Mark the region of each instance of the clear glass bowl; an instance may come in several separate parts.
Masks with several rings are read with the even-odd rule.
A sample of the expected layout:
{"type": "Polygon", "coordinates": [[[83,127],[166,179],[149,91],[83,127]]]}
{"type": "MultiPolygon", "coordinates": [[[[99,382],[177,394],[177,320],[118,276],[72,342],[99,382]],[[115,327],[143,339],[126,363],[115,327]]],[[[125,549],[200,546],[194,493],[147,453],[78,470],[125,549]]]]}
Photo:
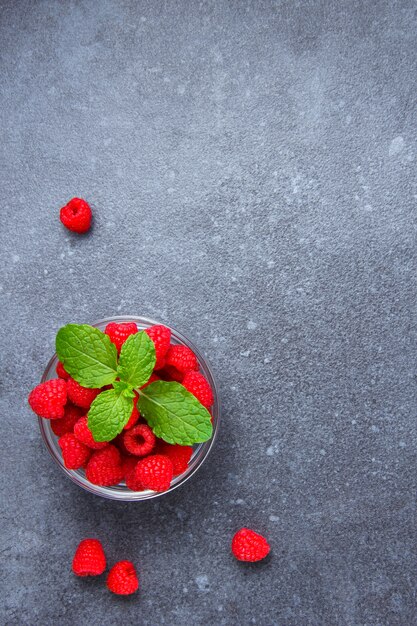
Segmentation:
{"type": "MultiPolygon", "coordinates": [[[[169,491],[160,493],[148,490],[140,492],[135,492],[128,489],[124,483],[109,487],[94,485],[87,480],[83,470],[69,470],[64,466],[60,449],[58,445],[58,439],[52,431],[50,420],[38,418],[40,430],[45,444],[54,461],[69,478],[79,486],[89,492],[112,500],[129,501],[141,501],[162,496],[183,484],[199,469],[209,453],[214,443],[218,430],[220,414],[220,409],[218,389],[210,366],[199,350],[190,340],[171,327],[172,336],[171,343],[186,345],[196,354],[202,374],[207,378],[213,390],[214,402],[211,408],[213,416],[213,436],[209,441],[194,446],[193,454],[186,472],[173,478],[169,491]]],[[[133,316],[118,316],[99,321],[92,325],[104,331],[106,325],[110,322],[135,322],[140,331],[150,326],[161,323],[143,317],[133,316]]],[[[46,368],[41,381],[43,382],[57,377],[55,369],[58,362],[57,354],[53,355],[46,368]]]]}

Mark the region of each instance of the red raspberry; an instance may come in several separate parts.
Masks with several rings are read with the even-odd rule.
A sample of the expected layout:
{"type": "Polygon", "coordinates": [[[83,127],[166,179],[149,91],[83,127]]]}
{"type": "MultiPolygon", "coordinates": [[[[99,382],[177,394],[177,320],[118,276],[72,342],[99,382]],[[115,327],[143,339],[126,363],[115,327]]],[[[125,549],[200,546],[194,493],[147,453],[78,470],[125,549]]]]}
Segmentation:
{"type": "Polygon", "coordinates": [[[145,456],[151,452],[155,446],[156,438],[150,427],[146,424],[140,424],[129,430],[123,434],[123,439],[124,445],[128,452],[136,456],[145,456]]]}
{"type": "Polygon", "coordinates": [[[105,327],[105,332],[109,337],[112,342],[116,347],[119,353],[122,346],[126,340],[129,336],[138,333],[138,328],[136,324],[132,322],[126,323],[121,323],[111,322],[105,327]]]}
{"type": "Polygon", "coordinates": [[[124,474],[121,462],[121,456],[119,451],[114,445],[110,444],[103,449],[93,453],[86,467],[86,477],[91,483],[103,486],[109,486],[118,484],[123,478],[124,474]]]}
{"type": "Polygon", "coordinates": [[[173,475],[179,475],[186,471],[194,449],[190,446],[173,445],[161,440],[157,444],[157,453],[169,457],[173,465],[173,475]]]}
{"type": "Polygon", "coordinates": [[[170,486],[173,475],[173,465],[171,461],[167,456],[156,454],[147,457],[139,461],[136,467],[135,474],[136,479],[147,489],[160,492],[168,490],[170,486]]]}
{"type": "Polygon", "coordinates": [[[72,198],[65,206],[60,209],[60,220],[67,229],[80,234],[84,233],[89,230],[91,225],[92,215],[91,209],[89,205],[85,200],[78,198],[72,198]]]}
{"type": "Polygon", "coordinates": [[[143,491],[144,489],[143,485],[137,479],[135,473],[136,466],[138,462],[138,458],[132,456],[130,457],[126,457],[123,463],[123,467],[125,482],[127,487],[133,491],[143,491]]]}
{"type": "Polygon", "coordinates": [[[72,569],[75,575],[84,577],[85,576],[91,576],[100,575],[105,571],[106,565],[106,557],[100,540],[88,538],[81,541],[77,548],[77,549],[73,558],[72,569]]]}
{"type": "Polygon", "coordinates": [[[65,379],[65,380],[69,378],[69,375],[64,368],[63,364],[60,362],[59,361],[56,367],[56,372],[59,378],[65,379]]]}
{"type": "Polygon", "coordinates": [[[91,454],[91,450],[77,439],[73,433],[67,433],[58,439],[58,444],[61,448],[64,464],[67,469],[75,470],[85,466],[91,454]]]}
{"type": "Polygon", "coordinates": [[[194,370],[198,370],[199,366],[198,365],[197,357],[189,347],[184,345],[171,345],[166,355],[166,365],[170,366],[183,373],[194,370]]]}
{"type": "Polygon", "coordinates": [[[67,399],[67,383],[63,380],[58,378],[47,381],[36,386],[29,395],[28,400],[30,406],[37,415],[46,419],[58,419],[64,417],[64,409],[67,399]]]}
{"type": "Polygon", "coordinates": [[[179,372],[176,368],[171,366],[165,365],[163,369],[157,372],[162,379],[169,382],[174,381],[182,383],[183,379],[185,375],[183,372],[179,372]]]}
{"type": "Polygon", "coordinates": [[[98,450],[102,449],[109,444],[106,442],[99,442],[95,441],[91,432],[88,427],[88,423],[87,416],[83,416],[75,423],[73,432],[76,438],[85,445],[90,448],[98,450]]]}
{"type": "Polygon", "coordinates": [[[269,544],[263,536],[247,528],[241,528],[233,537],[231,546],[233,555],[239,560],[253,562],[261,560],[269,554],[270,550],[269,544]]]}
{"type": "Polygon", "coordinates": [[[116,594],[123,595],[130,595],[137,591],[139,583],[134,565],[129,561],[120,561],[111,568],[107,578],[107,586],[110,591],[116,594]]]}
{"type": "Polygon", "coordinates": [[[161,369],[164,365],[165,361],[165,356],[170,346],[171,333],[170,329],[163,325],[155,325],[145,329],[145,333],[151,338],[155,346],[156,358],[155,370],[161,369]]]}
{"type": "Polygon", "coordinates": [[[83,387],[76,381],[70,377],[67,381],[67,391],[69,400],[74,404],[80,407],[85,409],[89,409],[93,401],[99,393],[100,393],[101,389],[92,389],[83,387]]]}
{"type": "Polygon", "coordinates": [[[70,404],[66,404],[64,412],[64,417],[59,419],[53,420],[51,422],[51,426],[52,430],[56,436],[60,437],[68,432],[73,432],[74,426],[77,421],[83,416],[83,410],[79,407],[70,404]]]}
{"type": "Polygon", "coordinates": [[[129,430],[131,428],[137,423],[140,417],[140,414],[137,408],[138,395],[135,393],[134,404],[131,415],[128,421],[124,427],[125,430],[129,430]]]}
{"type": "Polygon", "coordinates": [[[160,380],[159,376],[158,376],[154,373],[153,372],[147,383],[146,383],[140,388],[143,389],[145,388],[152,383],[157,381],[160,380]]]}
{"type": "Polygon", "coordinates": [[[186,373],[182,382],[183,386],[191,393],[195,396],[204,407],[209,408],[213,403],[213,394],[210,385],[204,376],[199,372],[194,371],[186,373]]]}

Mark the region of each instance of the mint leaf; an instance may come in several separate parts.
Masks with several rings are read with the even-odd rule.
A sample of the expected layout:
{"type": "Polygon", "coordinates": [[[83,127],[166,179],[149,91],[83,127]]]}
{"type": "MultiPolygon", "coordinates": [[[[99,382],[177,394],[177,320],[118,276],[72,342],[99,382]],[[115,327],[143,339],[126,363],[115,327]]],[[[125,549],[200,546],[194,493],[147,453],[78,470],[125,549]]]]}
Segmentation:
{"type": "Polygon", "coordinates": [[[112,389],[103,392],[98,395],[92,403],[88,413],[88,426],[94,438],[97,442],[108,441],[114,438],[121,432],[128,421],[133,409],[133,399],[125,396],[123,391],[119,391],[112,389]]]}
{"type": "Polygon", "coordinates": [[[68,324],[59,330],[56,339],[56,350],[58,357],[71,377],[83,386],[90,388],[97,388],[111,383],[116,379],[117,363],[117,349],[111,342],[108,336],[98,329],[88,325],[68,324]]]}
{"type": "Polygon", "coordinates": [[[140,395],[138,406],[140,412],[153,430],[156,436],[161,438],[171,444],[190,445],[208,440],[212,435],[211,416],[207,409],[189,392],[180,384],[175,382],[156,381],[139,391],[140,395]]]}
{"type": "Polygon", "coordinates": [[[129,398],[134,398],[135,396],[132,386],[127,383],[123,381],[116,381],[113,383],[113,387],[118,393],[122,393],[125,396],[129,398]]]}
{"type": "Polygon", "coordinates": [[[156,362],[155,348],[153,342],[145,332],[141,331],[133,335],[129,336],[123,345],[121,350],[117,372],[118,377],[123,381],[134,387],[140,387],[148,381],[151,375],[156,362]]]}

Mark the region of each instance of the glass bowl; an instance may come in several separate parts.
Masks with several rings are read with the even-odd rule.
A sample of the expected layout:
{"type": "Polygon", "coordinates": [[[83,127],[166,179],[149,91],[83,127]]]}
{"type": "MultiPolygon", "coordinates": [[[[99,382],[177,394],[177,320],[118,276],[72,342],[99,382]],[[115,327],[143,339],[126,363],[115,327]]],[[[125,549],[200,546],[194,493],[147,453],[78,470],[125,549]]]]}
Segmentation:
{"type": "MultiPolygon", "coordinates": [[[[64,466],[60,449],[58,445],[58,437],[52,432],[50,420],[38,418],[39,426],[43,440],[51,456],[64,473],[75,483],[80,487],[91,493],[108,499],[124,501],[142,501],[162,496],[183,484],[199,469],[209,453],[214,443],[218,430],[220,414],[220,409],[218,389],[210,366],[199,350],[190,340],[176,330],[171,327],[171,344],[181,344],[190,347],[197,356],[201,372],[209,382],[213,391],[214,401],[211,409],[213,417],[213,434],[210,440],[201,444],[196,444],[187,471],[173,478],[171,485],[168,491],[160,493],[148,490],[137,492],[128,489],[123,482],[115,486],[105,487],[92,484],[86,478],[83,470],[69,470],[64,466]]],[[[140,331],[150,326],[161,323],[147,318],[136,316],[116,316],[91,324],[103,331],[109,322],[135,322],[140,331]]],[[[44,372],[41,383],[57,377],[55,369],[58,362],[57,354],[53,355],[44,372]]]]}

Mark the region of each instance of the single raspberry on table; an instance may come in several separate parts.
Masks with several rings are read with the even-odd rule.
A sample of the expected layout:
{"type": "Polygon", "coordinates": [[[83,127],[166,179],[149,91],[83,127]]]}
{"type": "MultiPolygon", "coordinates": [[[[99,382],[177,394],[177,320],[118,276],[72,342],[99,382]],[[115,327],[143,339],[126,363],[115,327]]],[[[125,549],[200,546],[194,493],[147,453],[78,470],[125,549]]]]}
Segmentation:
{"type": "Polygon", "coordinates": [[[139,583],[134,565],[129,561],[120,561],[111,568],[107,578],[107,586],[110,591],[116,594],[123,595],[130,595],[137,591],[139,583]]]}
{"type": "Polygon", "coordinates": [[[61,378],[65,380],[69,378],[70,377],[69,375],[64,368],[63,364],[59,361],[56,367],[56,372],[59,378],[61,378]]]}
{"type": "Polygon", "coordinates": [[[82,409],[71,404],[66,404],[64,411],[64,417],[57,419],[51,421],[51,426],[52,430],[56,436],[60,437],[68,432],[73,432],[74,427],[76,422],[82,417],[84,413],[82,409]]]}
{"type": "Polygon", "coordinates": [[[106,447],[93,453],[86,467],[86,477],[91,483],[102,486],[110,486],[118,484],[123,478],[124,474],[121,462],[121,457],[120,452],[113,444],[108,444],[106,447]]]}
{"type": "Polygon", "coordinates": [[[140,424],[123,433],[123,439],[124,445],[127,451],[136,456],[144,456],[150,453],[155,446],[156,438],[150,427],[146,424],[140,424]]]}
{"type": "Polygon", "coordinates": [[[85,409],[89,409],[93,401],[97,396],[100,392],[102,390],[97,388],[95,389],[87,388],[82,386],[76,381],[70,377],[67,381],[67,392],[69,400],[75,405],[85,409]]]}
{"type": "Polygon", "coordinates": [[[134,405],[132,411],[132,412],[128,421],[124,427],[124,430],[128,430],[132,428],[138,421],[140,417],[140,414],[137,408],[138,396],[138,395],[135,391],[135,398],[133,399],[134,405]]]}
{"type": "Polygon", "coordinates": [[[76,470],[86,465],[91,453],[91,449],[77,439],[73,433],[67,433],[59,438],[58,443],[61,449],[64,464],[67,469],[76,470]]]}
{"type": "Polygon", "coordinates": [[[173,465],[171,461],[166,455],[156,454],[147,457],[139,461],[135,470],[135,477],[144,487],[144,488],[159,492],[165,491],[169,489],[173,475],[173,465]]]}
{"type": "Polygon", "coordinates": [[[231,546],[233,555],[240,561],[255,562],[263,559],[270,553],[270,546],[264,537],[250,529],[246,528],[241,528],[233,537],[231,546]]]}
{"type": "Polygon", "coordinates": [[[173,466],[173,475],[179,475],[186,471],[194,449],[190,446],[183,446],[176,444],[170,444],[164,441],[159,440],[156,449],[157,453],[169,457],[173,466]]]}
{"type": "Polygon", "coordinates": [[[143,491],[144,487],[141,482],[137,480],[135,472],[136,466],[138,462],[138,457],[131,456],[129,457],[125,457],[122,464],[126,486],[133,491],[143,491]]]}
{"type": "Polygon", "coordinates": [[[182,345],[171,345],[167,353],[165,360],[166,366],[174,367],[178,372],[184,373],[190,371],[197,371],[199,367],[196,355],[194,353],[188,346],[182,345]]]}
{"type": "Polygon", "coordinates": [[[170,329],[163,325],[155,325],[145,329],[145,333],[151,338],[153,342],[155,347],[156,357],[156,362],[155,369],[157,370],[163,367],[165,363],[165,356],[170,346],[171,333],[170,329]]]}
{"type": "Polygon", "coordinates": [[[108,444],[108,442],[99,442],[95,441],[91,432],[88,426],[88,421],[87,416],[83,416],[75,423],[73,432],[76,438],[85,445],[90,448],[98,450],[105,448],[108,444]]]}
{"type": "Polygon", "coordinates": [[[30,406],[37,415],[46,419],[58,419],[64,417],[64,408],[67,401],[67,382],[59,378],[47,381],[36,386],[29,395],[28,400],[30,406]]]}
{"type": "Polygon", "coordinates": [[[204,407],[209,408],[213,403],[213,393],[210,385],[206,378],[199,372],[193,371],[186,373],[182,382],[183,386],[191,393],[195,396],[204,407]]]}
{"type": "Polygon", "coordinates": [[[105,329],[105,334],[107,334],[112,342],[116,347],[119,353],[122,347],[122,346],[126,340],[129,336],[138,333],[138,328],[135,322],[122,323],[110,322],[105,329]]]}
{"type": "Polygon", "coordinates": [[[60,209],[60,220],[67,229],[80,234],[84,233],[89,230],[91,225],[92,215],[91,209],[88,203],[84,200],[80,198],[72,198],[65,206],[60,209]]]}
{"type": "Polygon", "coordinates": [[[105,571],[106,565],[106,557],[101,542],[96,539],[87,538],[81,541],[77,548],[72,561],[72,569],[75,575],[83,577],[100,575],[105,571]]]}

